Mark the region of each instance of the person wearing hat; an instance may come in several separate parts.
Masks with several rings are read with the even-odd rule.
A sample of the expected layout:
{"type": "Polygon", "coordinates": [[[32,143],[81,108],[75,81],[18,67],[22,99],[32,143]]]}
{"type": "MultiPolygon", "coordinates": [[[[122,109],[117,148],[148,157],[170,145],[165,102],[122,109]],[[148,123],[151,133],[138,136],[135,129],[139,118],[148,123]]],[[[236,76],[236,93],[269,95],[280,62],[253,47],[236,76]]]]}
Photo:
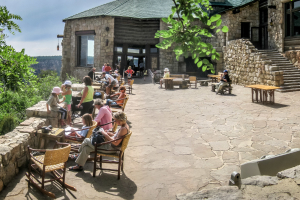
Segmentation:
{"type": "Polygon", "coordinates": [[[71,106],[72,96],[72,92],[71,85],[72,87],[72,82],[68,80],[67,79],[61,87],[62,93],[62,94],[64,97],[62,102],[64,102],[64,107],[67,111],[67,124],[70,125],[71,125],[71,106]]]}
{"type": "Polygon", "coordinates": [[[162,80],[161,78],[160,83],[162,89],[162,83],[163,85],[164,81],[163,79],[166,78],[170,78],[170,73],[168,68],[165,68],[164,70],[164,74],[163,78],[162,80]]]}
{"type": "Polygon", "coordinates": [[[46,104],[47,112],[47,113],[51,113],[53,111],[61,113],[61,116],[60,123],[63,127],[64,126],[66,125],[64,121],[66,118],[67,114],[67,110],[66,110],[58,105],[59,102],[58,95],[63,92],[61,90],[59,87],[54,87],[48,100],[46,104]],[[49,110],[49,105],[50,107],[51,110],[49,110]]]}
{"type": "Polygon", "coordinates": [[[228,71],[226,70],[223,71],[224,74],[221,74],[220,78],[220,82],[215,85],[216,87],[216,91],[217,89],[216,94],[217,94],[221,92],[223,87],[226,86],[228,86],[230,81],[228,74],[228,71]]]}

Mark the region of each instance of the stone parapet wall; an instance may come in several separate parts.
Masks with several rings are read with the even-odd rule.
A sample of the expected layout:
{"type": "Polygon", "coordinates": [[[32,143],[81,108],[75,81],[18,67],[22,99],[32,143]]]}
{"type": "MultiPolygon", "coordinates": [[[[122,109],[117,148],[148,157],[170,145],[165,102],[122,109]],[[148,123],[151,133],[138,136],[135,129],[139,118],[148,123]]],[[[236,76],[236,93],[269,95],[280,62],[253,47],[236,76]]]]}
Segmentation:
{"type": "Polygon", "coordinates": [[[285,51],[283,54],[283,56],[287,58],[293,65],[299,69],[300,69],[300,50],[292,50],[290,51],[285,51]]]}
{"type": "MultiPolygon", "coordinates": [[[[60,124],[58,123],[61,114],[57,112],[52,111],[49,113],[47,112],[46,105],[46,101],[40,101],[40,102],[31,107],[26,109],[26,115],[28,118],[33,117],[41,118],[45,119],[45,125],[52,125],[52,127],[60,127],[60,124]]],[[[59,105],[62,107],[63,107],[63,103],[59,105]]]]}
{"type": "Polygon", "coordinates": [[[260,53],[258,51],[248,39],[237,39],[239,40],[234,40],[227,42],[227,46],[224,49],[224,59],[226,67],[229,71],[230,78],[233,83],[241,85],[262,84],[264,85],[277,86],[283,85],[283,72],[279,71],[279,67],[269,65],[272,61],[263,60],[260,53]]]}
{"type": "Polygon", "coordinates": [[[46,119],[37,118],[31,117],[22,123],[12,131],[0,137],[0,192],[2,191],[3,187],[7,185],[14,177],[19,172],[19,168],[25,166],[29,158],[27,148],[28,144],[31,147],[36,148],[38,144],[39,138],[35,134],[38,129],[45,125],[46,119]]]}

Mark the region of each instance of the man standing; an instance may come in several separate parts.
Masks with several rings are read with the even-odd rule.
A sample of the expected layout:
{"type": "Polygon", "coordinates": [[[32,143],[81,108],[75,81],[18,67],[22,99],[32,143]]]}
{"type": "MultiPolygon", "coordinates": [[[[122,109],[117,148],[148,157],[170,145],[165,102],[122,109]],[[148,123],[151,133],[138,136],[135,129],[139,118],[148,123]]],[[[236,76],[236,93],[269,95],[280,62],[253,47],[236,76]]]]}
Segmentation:
{"type": "Polygon", "coordinates": [[[228,86],[230,81],[228,74],[228,71],[226,70],[223,71],[224,74],[221,74],[220,81],[220,82],[215,85],[217,90],[216,93],[217,94],[221,92],[223,87],[226,86],[228,86]]]}
{"type": "Polygon", "coordinates": [[[88,75],[91,79],[93,82],[95,79],[95,74],[96,68],[93,67],[92,69],[88,74],[88,75]]]}

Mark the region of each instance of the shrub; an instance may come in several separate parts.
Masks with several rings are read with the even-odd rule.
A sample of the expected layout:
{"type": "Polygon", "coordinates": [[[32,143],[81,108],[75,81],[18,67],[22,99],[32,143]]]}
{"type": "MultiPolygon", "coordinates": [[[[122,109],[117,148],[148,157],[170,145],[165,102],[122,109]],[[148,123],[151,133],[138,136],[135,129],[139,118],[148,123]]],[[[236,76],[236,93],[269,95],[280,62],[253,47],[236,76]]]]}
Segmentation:
{"type": "Polygon", "coordinates": [[[16,124],[15,120],[13,116],[9,114],[7,114],[1,119],[0,128],[0,135],[3,134],[5,134],[11,131],[15,128],[16,124]]]}

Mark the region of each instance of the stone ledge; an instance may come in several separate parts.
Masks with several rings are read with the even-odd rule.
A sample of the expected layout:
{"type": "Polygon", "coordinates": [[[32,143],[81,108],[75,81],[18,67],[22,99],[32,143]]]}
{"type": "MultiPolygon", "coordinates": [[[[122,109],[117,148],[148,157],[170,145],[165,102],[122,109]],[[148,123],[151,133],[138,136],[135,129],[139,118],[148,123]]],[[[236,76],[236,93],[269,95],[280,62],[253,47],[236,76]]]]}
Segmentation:
{"type": "Polygon", "coordinates": [[[34,148],[38,145],[38,139],[35,135],[35,132],[41,127],[45,125],[46,119],[32,117],[26,120],[17,127],[12,131],[0,137],[0,144],[1,142],[0,149],[0,192],[2,191],[3,187],[7,185],[19,171],[19,168],[26,165],[27,159],[27,147],[28,145],[34,148]]]}

